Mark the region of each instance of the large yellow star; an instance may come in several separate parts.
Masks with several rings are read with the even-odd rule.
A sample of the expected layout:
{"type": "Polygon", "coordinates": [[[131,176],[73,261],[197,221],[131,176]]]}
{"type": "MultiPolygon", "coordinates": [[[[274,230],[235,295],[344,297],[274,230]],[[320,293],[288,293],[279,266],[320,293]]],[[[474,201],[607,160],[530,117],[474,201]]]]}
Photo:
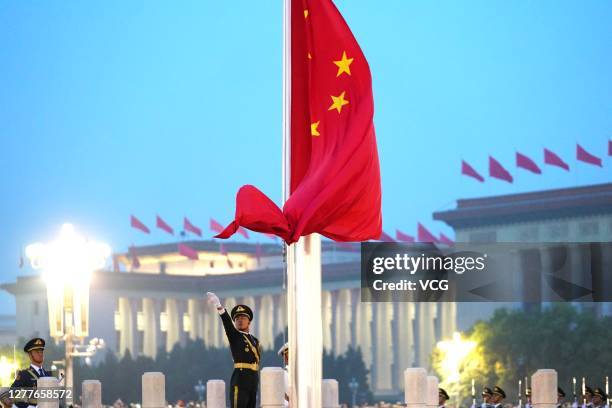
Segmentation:
{"type": "Polygon", "coordinates": [[[304,9],[304,17],[307,18],[309,14],[309,10],[308,9],[304,9]]]}
{"type": "Polygon", "coordinates": [[[331,110],[335,109],[340,113],[342,109],[342,106],[349,104],[349,101],[344,99],[345,95],[345,91],[343,91],[339,96],[335,96],[331,95],[332,101],[333,99],[333,104],[327,110],[331,110]]]}
{"type": "Polygon", "coordinates": [[[314,136],[320,136],[320,134],[318,130],[318,126],[320,123],[320,121],[316,121],[318,122],[311,123],[311,135],[314,136]]]}
{"type": "Polygon", "coordinates": [[[353,62],[354,58],[347,58],[346,51],[344,51],[342,55],[342,56],[341,60],[337,61],[333,61],[336,66],[337,64],[338,68],[337,77],[341,75],[342,73],[346,73],[351,76],[350,68],[350,64],[353,62]]]}

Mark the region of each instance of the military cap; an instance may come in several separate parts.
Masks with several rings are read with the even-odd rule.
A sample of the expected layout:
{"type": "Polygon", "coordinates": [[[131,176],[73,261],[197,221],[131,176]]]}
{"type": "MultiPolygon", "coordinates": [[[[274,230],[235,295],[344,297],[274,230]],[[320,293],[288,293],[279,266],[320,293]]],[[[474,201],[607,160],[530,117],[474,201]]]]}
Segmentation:
{"type": "Polygon", "coordinates": [[[493,392],[490,387],[484,387],[482,392],[482,396],[489,395],[487,396],[492,396],[493,392]]]}
{"type": "Polygon", "coordinates": [[[288,352],[289,344],[287,341],[278,351],[278,355],[280,356],[284,354],[286,352],[288,352]]]}
{"type": "Polygon", "coordinates": [[[527,387],[525,391],[525,395],[527,396],[531,396],[532,394],[532,389],[531,387],[527,387]]]}
{"type": "Polygon", "coordinates": [[[253,313],[251,309],[248,306],[244,305],[236,305],[231,311],[231,316],[232,320],[235,320],[235,318],[241,315],[242,315],[246,316],[249,320],[250,322],[253,318],[253,313]]]}
{"type": "Polygon", "coordinates": [[[603,401],[607,400],[607,396],[605,392],[600,388],[598,387],[599,388],[595,388],[595,389],[592,394],[594,395],[592,396],[599,396],[603,401]]]}
{"type": "Polygon", "coordinates": [[[446,391],[442,388],[439,388],[439,396],[445,399],[445,400],[449,400],[449,396],[446,391]]]}
{"type": "Polygon", "coordinates": [[[505,399],[506,397],[506,395],[503,389],[502,390],[499,386],[495,386],[493,392],[495,394],[497,394],[501,396],[501,397],[505,399]]]}
{"type": "Polygon", "coordinates": [[[558,396],[565,397],[566,395],[563,389],[559,387],[558,388],[558,396]]]}
{"type": "Polygon", "coordinates": [[[588,386],[585,386],[585,394],[589,394],[593,395],[594,392],[592,388],[588,386]]]}
{"type": "Polygon", "coordinates": [[[41,338],[33,338],[26,343],[24,347],[24,352],[29,352],[33,350],[40,349],[44,350],[45,346],[45,340],[41,338]]]}

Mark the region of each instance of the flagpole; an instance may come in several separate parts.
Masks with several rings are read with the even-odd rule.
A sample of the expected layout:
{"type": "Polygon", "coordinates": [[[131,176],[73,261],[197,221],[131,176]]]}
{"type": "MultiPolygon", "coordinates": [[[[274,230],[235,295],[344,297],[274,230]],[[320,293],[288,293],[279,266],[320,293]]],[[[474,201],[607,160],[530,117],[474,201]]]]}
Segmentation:
{"type": "MultiPolygon", "coordinates": [[[[290,407],[295,408],[308,408],[321,406],[322,352],[321,293],[322,286],[321,261],[321,243],[319,234],[312,234],[302,238],[296,243],[286,247],[287,291],[287,314],[289,341],[289,361],[290,407]]],[[[284,0],[283,21],[283,165],[282,171],[283,205],[288,199],[291,192],[291,0],[284,0]]]]}

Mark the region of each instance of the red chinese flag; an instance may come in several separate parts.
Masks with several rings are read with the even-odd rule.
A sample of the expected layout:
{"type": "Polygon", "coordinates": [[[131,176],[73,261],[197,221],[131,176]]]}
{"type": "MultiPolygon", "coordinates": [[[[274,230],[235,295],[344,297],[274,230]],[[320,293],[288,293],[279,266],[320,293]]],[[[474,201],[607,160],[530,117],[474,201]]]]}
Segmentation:
{"type": "Polygon", "coordinates": [[[541,170],[537,164],[530,158],[518,152],[516,152],[516,166],[522,168],[523,168],[533,173],[537,174],[541,174],[541,170]]]}
{"type": "Polygon", "coordinates": [[[186,217],[184,217],[184,222],[183,229],[188,232],[190,232],[200,237],[202,236],[202,232],[200,228],[191,223],[189,219],[186,217]]]}
{"type": "Polygon", "coordinates": [[[576,152],[576,156],[577,160],[590,164],[597,166],[602,167],[602,159],[596,156],[595,156],[588,152],[578,144],[577,145],[576,152]]]}
{"type": "Polygon", "coordinates": [[[135,216],[131,215],[130,218],[130,226],[141,231],[147,234],[151,233],[150,232],[149,228],[145,225],[138,219],[135,216]]]}
{"type": "Polygon", "coordinates": [[[608,140],[608,156],[612,156],[612,140],[608,140]]]}
{"type": "Polygon", "coordinates": [[[383,231],[382,231],[380,236],[378,240],[380,241],[387,242],[397,242],[392,237],[383,231]]]}
{"type": "Polygon", "coordinates": [[[129,255],[131,259],[132,263],[132,267],[133,269],[137,269],[140,268],[141,265],[138,257],[136,253],[136,250],[134,246],[131,246],[129,249],[129,255]]]}
{"type": "Polygon", "coordinates": [[[212,218],[210,218],[210,230],[214,231],[212,232],[221,233],[224,229],[224,227],[218,222],[212,218]]]}
{"type": "Polygon", "coordinates": [[[489,156],[489,174],[491,177],[506,181],[510,183],[513,183],[513,178],[507,170],[495,159],[491,156],[489,156]]]}
{"type": "Polygon", "coordinates": [[[198,252],[186,244],[180,243],[178,245],[178,253],[182,255],[189,259],[193,260],[197,260],[199,259],[198,252]]]}
{"type": "Polygon", "coordinates": [[[442,233],[440,233],[439,238],[439,242],[446,245],[453,245],[454,243],[454,241],[452,240],[444,234],[442,233]]]}
{"type": "Polygon", "coordinates": [[[561,159],[558,155],[551,151],[545,148],[544,149],[544,162],[547,164],[562,168],[566,170],[567,171],[569,171],[569,165],[561,159]]]}
{"type": "Polygon", "coordinates": [[[420,223],[418,223],[417,226],[417,238],[419,242],[421,242],[438,243],[438,239],[426,228],[420,223]]]}
{"type": "Polygon", "coordinates": [[[249,238],[248,232],[245,228],[241,227],[239,227],[237,231],[240,234],[245,238],[249,238]]]}
{"type": "Polygon", "coordinates": [[[291,131],[290,196],[281,211],[268,197],[252,186],[245,186],[238,191],[235,220],[217,238],[228,238],[241,226],[256,231],[278,235],[290,244],[297,241],[302,236],[317,232],[335,241],[361,241],[380,238],[382,227],[380,172],[373,121],[374,110],[371,77],[367,61],[344,19],[331,0],[291,0],[291,131]]]}
{"type": "Polygon", "coordinates": [[[462,174],[473,178],[481,182],[485,182],[483,176],[478,173],[471,165],[466,162],[462,160],[461,173],[462,174]]]}
{"type": "Polygon", "coordinates": [[[163,230],[172,235],[174,235],[174,233],[173,228],[166,223],[161,217],[157,215],[156,218],[156,227],[163,230]]]}
{"type": "Polygon", "coordinates": [[[415,242],[415,238],[414,237],[399,230],[396,230],[396,239],[399,241],[403,242],[407,242],[411,243],[415,242]]]}

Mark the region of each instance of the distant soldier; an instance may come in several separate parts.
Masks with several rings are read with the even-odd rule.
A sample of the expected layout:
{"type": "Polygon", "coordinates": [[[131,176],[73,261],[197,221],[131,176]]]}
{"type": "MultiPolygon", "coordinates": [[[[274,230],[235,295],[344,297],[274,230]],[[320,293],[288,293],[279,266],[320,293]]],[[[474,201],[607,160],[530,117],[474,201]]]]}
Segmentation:
{"type": "Polygon", "coordinates": [[[445,408],[445,402],[449,400],[449,396],[446,391],[442,388],[439,388],[439,408],[445,408]]]}
{"type": "Polygon", "coordinates": [[[491,400],[491,402],[495,408],[501,408],[502,406],[503,401],[506,397],[505,391],[498,386],[495,386],[493,390],[493,394],[491,400]]]}
{"type": "Polygon", "coordinates": [[[482,395],[483,402],[481,404],[481,408],[488,408],[492,407],[491,402],[492,397],[493,395],[493,391],[488,387],[484,387],[481,395],[482,395]]]}
{"type": "Polygon", "coordinates": [[[526,400],[525,404],[525,408],[532,408],[532,391],[531,387],[527,387],[525,391],[526,400]]]}
{"type": "Polygon", "coordinates": [[[600,388],[595,388],[595,389],[592,394],[592,404],[593,408],[602,408],[606,405],[607,401],[607,394],[600,388]]]}
{"type": "Polygon", "coordinates": [[[583,403],[582,407],[585,408],[593,408],[593,400],[592,402],[593,396],[593,392],[594,392],[592,388],[588,386],[585,386],[585,388],[583,398],[583,403]]]}
{"type": "Polygon", "coordinates": [[[43,377],[51,376],[51,373],[43,368],[44,356],[45,340],[41,338],[33,338],[24,345],[24,352],[27,353],[30,361],[30,366],[25,369],[17,371],[16,377],[9,390],[5,391],[0,398],[2,402],[6,407],[10,407],[14,404],[19,408],[27,408],[36,407],[38,403],[36,398],[27,398],[31,392],[25,393],[25,395],[19,395],[18,389],[36,389],[38,378],[43,377]]]}
{"type": "Polygon", "coordinates": [[[278,355],[283,358],[284,366],[284,392],[285,394],[283,407],[289,407],[289,397],[290,393],[289,378],[289,347],[287,342],[278,350],[278,355]]]}
{"type": "Polygon", "coordinates": [[[259,379],[259,367],[261,351],[259,340],[248,332],[253,316],[252,310],[247,305],[236,305],[231,311],[231,318],[226,309],[222,306],[218,297],[213,293],[207,291],[208,302],[214,305],[220,315],[229,343],[231,352],[234,362],[234,368],[230,383],[230,400],[231,408],[255,408],[259,379]]]}
{"type": "Polygon", "coordinates": [[[558,408],[559,408],[563,405],[566,395],[564,391],[564,390],[559,387],[558,386],[557,398],[558,396],[557,407],[558,408]]]}

